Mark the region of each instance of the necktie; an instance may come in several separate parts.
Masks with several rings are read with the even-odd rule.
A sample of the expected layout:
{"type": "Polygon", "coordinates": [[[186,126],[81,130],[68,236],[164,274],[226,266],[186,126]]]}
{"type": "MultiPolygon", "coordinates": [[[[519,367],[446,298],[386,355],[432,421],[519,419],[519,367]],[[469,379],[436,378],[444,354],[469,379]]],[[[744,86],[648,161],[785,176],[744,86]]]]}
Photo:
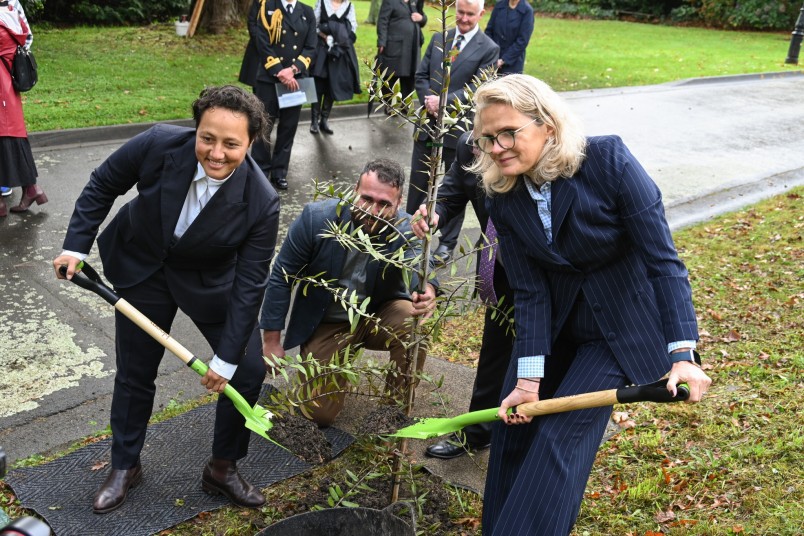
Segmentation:
{"type": "Polygon", "coordinates": [[[205,178],[200,181],[204,184],[199,185],[201,191],[198,195],[198,199],[199,207],[198,214],[202,210],[209,200],[211,196],[209,185],[209,179],[205,177],[205,178]]]}
{"type": "Polygon", "coordinates": [[[462,34],[458,34],[455,39],[455,41],[452,48],[453,51],[460,52],[465,36],[462,34]]]}
{"type": "Polygon", "coordinates": [[[287,4],[287,10],[288,14],[292,14],[293,9],[293,5],[294,4],[291,3],[287,4]]]}
{"type": "Polygon", "coordinates": [[[489,217],[485,233],[487,241],[486,243],[491,249],[483,249],[480,254],[478,269],[479,283],[479,297],[486,305],[496,305],[498,301],[496,295],[494,288],[494,267],[498,249],[497,232],[492,220],[489,217]]]}

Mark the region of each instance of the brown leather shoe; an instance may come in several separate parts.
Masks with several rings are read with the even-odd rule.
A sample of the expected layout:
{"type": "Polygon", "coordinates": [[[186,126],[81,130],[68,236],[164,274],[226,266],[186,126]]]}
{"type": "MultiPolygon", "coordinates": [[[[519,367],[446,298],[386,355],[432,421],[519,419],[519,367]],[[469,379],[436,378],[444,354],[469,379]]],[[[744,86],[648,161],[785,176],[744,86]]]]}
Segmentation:
{"type": "Polygon", "coordinates": [[[260,491],[244,479],[237,471],[236,462],[229,460],[212,458],[205,467],[202,474],[202,488],[208,493],[213,495],[222,494],[235,504],[242,507],[255,508],[262,506],[265,502],[265,498],[260,491]]]}
{"type": "Polygon", "coordinates": [[[105,481],[99,489],[95,496],[93,504],[93,511],[97,514],[102,514],[110,512],[120,507],[125,501],[127,496],[128,490],[136,486],[142,481],[142,465],[138,462],[134,468],[124,470],[112,469],[105,481]]]}

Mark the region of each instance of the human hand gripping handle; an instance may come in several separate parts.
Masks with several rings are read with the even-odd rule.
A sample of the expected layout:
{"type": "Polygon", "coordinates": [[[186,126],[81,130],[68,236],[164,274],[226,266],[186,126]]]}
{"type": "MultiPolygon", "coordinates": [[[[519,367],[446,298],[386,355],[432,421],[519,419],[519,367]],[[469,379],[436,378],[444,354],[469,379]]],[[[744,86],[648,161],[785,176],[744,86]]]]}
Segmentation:
{"type": "Polygon", "coordinates": [[[708,390],[712,382],[711,378],[698,366],[691,362],[680,362],[674,363],[669,374],[667,384],[667,390],[674,395],[677,393],[677,387],[682,383],[687,383],[689,390],[689,394],[688,403],[693,403],[700,402],[708,390]]]}
{"type": "Polygon", "coordinates": [[[57,279],[66,279],[71,280],[74,274],[81,271],[79,266],[83,263],[77,258],[70,255],[61,255],[54,259],[53,264],[57,279]]]}
{"type": "Polygon", "coordinates": [[[517,384],[513,390],[502,402],[497,414],[500,419],[507,424],[525,424],[531,422],[533,417],[516,411],[516,407],[522,404],[539,401],[539,396],[540,378],[518,378],[517,384]],[[509,408],[514,408],[514,411],[508,412],[509,408]]]}

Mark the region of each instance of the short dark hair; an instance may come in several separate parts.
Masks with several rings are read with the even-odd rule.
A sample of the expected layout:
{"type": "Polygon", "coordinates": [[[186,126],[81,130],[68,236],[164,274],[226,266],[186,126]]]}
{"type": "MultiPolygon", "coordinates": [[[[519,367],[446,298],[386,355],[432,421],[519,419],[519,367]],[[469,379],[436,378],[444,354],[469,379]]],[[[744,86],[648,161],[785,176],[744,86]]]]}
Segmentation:
{"type": "Polygon", "coordinates": [[[253,141],[258,138],[263,140],[267,138],[269,119],[261,101],[254,95],[237,86],[230,85],[208,87],[201,91],[199,98],[194,101],[192,105],[194,122],[197,129],[203,114],[211,108],[224,108],[245,115],[247,119],[249,140],[253,141]]]}
{"type": "MultiPolygon", "coordinates": [[[[400,190],[400,194],[405,183],[405,172],[401,165],[396,161],[384,158],[380,158],[367,162],[359,177],[369,172],[375,172],[378,178],[381,183],[387,184],[400,190]]],[[[360,178],[358,178],[358,187],[360,183],[360,178]]]]}

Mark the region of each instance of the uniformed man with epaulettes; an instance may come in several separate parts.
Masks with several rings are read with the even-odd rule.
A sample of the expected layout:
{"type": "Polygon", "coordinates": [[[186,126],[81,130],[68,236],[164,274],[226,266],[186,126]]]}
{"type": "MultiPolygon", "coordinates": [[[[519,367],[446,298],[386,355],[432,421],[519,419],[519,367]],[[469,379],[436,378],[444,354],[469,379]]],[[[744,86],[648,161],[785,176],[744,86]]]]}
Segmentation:
{"type": "Polygon", "coordinates": [[[291,92],[299,89],[298,79],[307,77],[309,68],[314,58],[316,42],[315,17],[313,8],[296,0],[255,0],[250,11],[248,23],[250,39],[241,68],[240,81],[253,87],[254,93],[260,98],[273,123],[278,123],[275,143],[271,146],[259,140],[254,141],[252,156],[273,185],[280,190],[288,189],[287,176],[292,147],[300,116],[301,105],[280,109],[275,85],[282,83],[291,92]]]}

